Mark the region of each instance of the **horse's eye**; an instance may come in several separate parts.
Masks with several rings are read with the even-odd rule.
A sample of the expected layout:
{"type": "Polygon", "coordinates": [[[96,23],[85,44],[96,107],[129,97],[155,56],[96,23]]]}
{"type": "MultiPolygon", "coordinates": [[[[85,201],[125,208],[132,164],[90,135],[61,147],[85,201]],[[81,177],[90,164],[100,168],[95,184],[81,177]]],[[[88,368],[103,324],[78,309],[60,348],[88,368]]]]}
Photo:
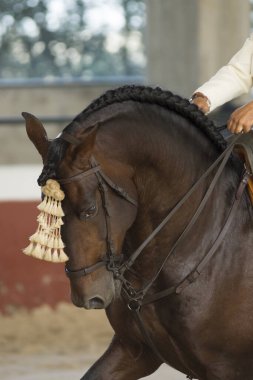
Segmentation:
{"type": "Polygon", "coordinates": [[[80,212],[80,219],[82,220],[86,220],[94,216],[95,216],[95,215],[97,211],[96,205],[93,205],[88,208],[80,212]]]}

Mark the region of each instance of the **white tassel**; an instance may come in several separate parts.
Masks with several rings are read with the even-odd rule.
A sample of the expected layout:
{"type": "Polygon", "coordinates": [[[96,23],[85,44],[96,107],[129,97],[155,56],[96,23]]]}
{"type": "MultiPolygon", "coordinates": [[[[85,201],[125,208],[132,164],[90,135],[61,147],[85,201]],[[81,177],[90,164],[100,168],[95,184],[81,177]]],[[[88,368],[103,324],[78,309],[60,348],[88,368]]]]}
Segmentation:
{"type": "Polygon", "coordinates": [[[43,211],[48,214],[51,214],[51,210],[52,206],[51,198],[48,198],[46,205],[43,211]]]}
{"type": "Polygon", "coordinates": [[[32,256],[38,258],[38,259],[42,259],[44,254],[44,250],[40,244],[38,243],[35,247],[32,253],[32,256]]]}
{"type": "Polygon", "coordinates": [[[61,206],[61,202],[58,202],[55,215],[60,218],[62,218],[64,215],[64,213],[61,206]]]}
{"type": "Polygon", "coordinates": [[[51,248],[46,248],[43,259],[46,261],[52,262],[52,252],[51,248]]]}
{"type": "Polygon", "coordinates": [[[59,261],[61,262],[65,262],[68,261],[68,257],[64,251],[63,249],[60,249],[59,257],[59,261]]]}
{"type": "Polygon", "coordinates": [[[63,224],[62,218],[56,218],[56,219],[53,225],[55,229],[60,229],[63,224]]]}
{"type": "Polygon", "coordinates": [[[38,230],[28,239],[32,242],[38,243],[39,241],[39,231],[38,230]]]}
{"type": "Polygon", "coordinates": [[[61,262],[59,260],[58,253],[56,249],[54,249],[53,252],[52,257],[52,261],[55,263],[61,262]]]}
{"type": "Polygon", "coordinates": [[[47,241],[47,246],[50,248],[54,248],[54,236],[49,236],[48,243],[47,241]]]}
{"type": "Polygon", "coordinates": [[[47,203],[47,197],[44,197],[43,201],[36,207],[41,211],[44,211],[47,203]]]}
{"type": "Polygon", "coordinates": [[[63,242],[60,236],[56,236],[58,237],[55,237],[54,242],[54,248],[57,249],[63,249],[65,247],[63,242]]]}
{"type": "Polygon", "coordinates": [[[47,246],[48,238],[48,234],[46,234],[43,230],[40,234],[40,241],[41,245],[46,246],[47,246]]]}
{"type": "Polygon", "coordinates": [[[23,248],[23,253],[29,256],[31,256],[34,249],[34,244],[32,241],[24,250],[23,248]]]}
{"type": "Polygon", "coordinates": [[[62,217],[65,215],[62,209],[61,202],[64,198],[64,194],[58,182],[54,180],[48,180],[46,184],[42,189],[42,191],[45,196],[42,202],[37,207],[42,212],[38,215],[37,220],[39,224],[37,231],[28,239],[32,242],[22,251],[27,255],[32,256],[46,261],[58,263],[59,262],[66,262],[68,258],[63,249],[64,248],[64,244],[61,238],[60,229],[63,224],[62,217]]]}

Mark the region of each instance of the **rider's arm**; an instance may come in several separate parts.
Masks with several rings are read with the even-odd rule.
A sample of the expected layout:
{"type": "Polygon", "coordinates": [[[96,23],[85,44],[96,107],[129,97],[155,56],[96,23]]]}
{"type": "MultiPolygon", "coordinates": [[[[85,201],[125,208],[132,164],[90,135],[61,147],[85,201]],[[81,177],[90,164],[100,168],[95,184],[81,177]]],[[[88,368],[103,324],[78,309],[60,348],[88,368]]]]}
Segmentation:
{"type": "Polygon", "coordinates": [[[194,94],[199,93],[203,95],[202,99],[195,97],[194,103],[198,105],[202,103],[204,112],[209,112],[229,101],[241,95],[250,91],[253,83],[252,79],[253,67],[253,33],[245,42],[243,46],[232,58],[227,65],[223,66],[214,76],[195,91],[194,94]],[[205,97],[209,100],[208,101],[204,99],[205,97]]]}

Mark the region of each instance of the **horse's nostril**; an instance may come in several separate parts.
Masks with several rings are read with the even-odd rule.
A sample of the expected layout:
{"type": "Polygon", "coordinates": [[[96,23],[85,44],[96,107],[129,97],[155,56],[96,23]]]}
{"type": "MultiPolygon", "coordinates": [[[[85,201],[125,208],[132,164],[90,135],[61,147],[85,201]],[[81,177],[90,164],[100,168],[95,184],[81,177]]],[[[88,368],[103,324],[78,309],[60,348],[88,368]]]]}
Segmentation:
{"type": "Polygon", "coordinates": [[[92,309],[103,309],[105,308],[105,304],[104,300],[100,297],[94,297],[89,300],[89,308],[92,309]]]}

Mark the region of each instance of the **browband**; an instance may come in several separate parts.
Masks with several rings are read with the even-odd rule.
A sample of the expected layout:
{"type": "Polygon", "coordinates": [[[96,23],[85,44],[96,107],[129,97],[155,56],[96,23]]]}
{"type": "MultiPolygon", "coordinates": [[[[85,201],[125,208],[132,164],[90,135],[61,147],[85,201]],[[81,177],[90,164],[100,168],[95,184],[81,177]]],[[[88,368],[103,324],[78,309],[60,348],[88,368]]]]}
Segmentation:
{"type": "Polygon", "coordinates": [[[86,177],[97,172],[101,169],[100,165],[96,165],[98,166],[93,167],[86,171],[84,171],[71,177],[59,179],[56,180],[61,184],[66,184],[74,181],[78,181],[82,179],[84,177],[86,177]]]}

